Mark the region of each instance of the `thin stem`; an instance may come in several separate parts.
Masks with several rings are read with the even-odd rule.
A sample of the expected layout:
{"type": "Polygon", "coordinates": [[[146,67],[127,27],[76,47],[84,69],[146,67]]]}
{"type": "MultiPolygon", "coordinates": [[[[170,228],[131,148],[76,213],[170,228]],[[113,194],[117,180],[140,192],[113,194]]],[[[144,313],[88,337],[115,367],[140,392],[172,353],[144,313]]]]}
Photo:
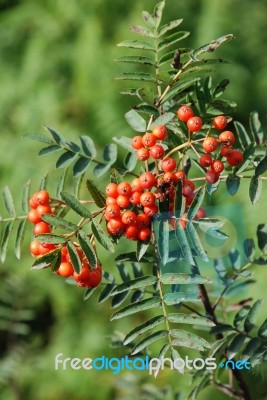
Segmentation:
{"type": "Polygon", "coordinates": [[[27,215],[22,215],[24,216],[18,216],[6,218],[0,219],[0,223],[3,222],[9,222],[19,220],[23,220],[27,219],[27,215]]]}

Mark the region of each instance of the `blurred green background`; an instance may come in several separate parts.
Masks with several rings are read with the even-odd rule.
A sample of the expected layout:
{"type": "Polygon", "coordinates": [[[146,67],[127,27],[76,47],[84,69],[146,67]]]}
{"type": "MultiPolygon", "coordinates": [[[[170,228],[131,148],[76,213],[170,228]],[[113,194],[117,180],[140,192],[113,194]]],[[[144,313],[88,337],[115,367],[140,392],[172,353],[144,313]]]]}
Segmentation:
{"type": "MultiPolygon", "coordinates": [[[[141,10],[152,11],[156,1],[144,0],[108,2],[104,0],[0,0],[0,186],[10,185],[15,201],[19,205],[22,184],[31,178],[33,191],[37,189],[41,177],[46,171],[54,171],[54,157],[38,159],[37,155],[40,145],[21,138],[27,132],[42,132],[42,124],[54,127],[67,137],[75,141],[80,134],[89,134],[100,147],[116,136],[132,134],[122,116],[132,104],[118,93],[120,84],[112,78],[123,69],[112,60],[123,54],[123,50],[115,47],[117,42],[135,37],[128,29],[129,24],[141,24],[141,10]]],[[[0,266],[0,313],[5,314],[5,306],[9,304],[15,322],[23,309],[25,320],[29,319],[28,330],[23,326],[10,327],[7,331],[0,324],[0,398],[7,400],[50,400],[68,398],[75,400],[88,399],[140,399],[135,384],[152,383],[159,387],[169,385],[181,392],[188,390],[189,378],[178,378],[175,372],[164,371],[156,381],[141,372],[136,372],[134,377],[124,374],[127,383],[121,381],[121,376],[113,376],[111,372],[54,371],[54,357],[58,352],[71,357],[97,357],[103,355],[116,356],[116,352],[110,349],[105,337],[115,329],[127,332],[132,328],[131,321],[109,324],[109,305],[97,306],[93,296],[88,302],[82,302],[83,290],[66,284],[63,280],[51,275],[48,271],[30,272],[31,259],[27,252],[30,234],[26,237],[22,260],[18,262],[10,251],[5,264],[0,266]]],[[[218,56],[229,60],[231,64],[219,67],[215,79],[230,78],[231,84],[226,96],[239,104],[234,117],[247,125],[249,111],[258,110],[263,124],[266,129],[267,53],[267,5],[266,0],[201,0],[174,1],[168,0],[164,20],[184,18],[182,29],[193,32],[184,46],[197,47],[226,33],[233,33],[237,39],[219,49],[218,56]]],[[[222,187],[217,198],[217,204],[228,205],[230,210],[233,203],[241,205],[243,222],[248,237],[253,237],[258,223],[266,221],[266,194],[252,210],[247,193],[247,183],[243,183],[238,195],[233,199],[228,197],[222,187]]],[[[247,294],[266,298],[265,282],[266,270],[257,268],[256,272],[259,283],[247,294]]],[[[199,399],[215,399],[214,389],[210,389],[202,394],[199,399]]],[[[104,265],[112,266],[108,255],[103,253],[101,257],[104,265]]],[[[59,175],[50,174],[50,188],[59,175]]],[[[225,398],[216,392],[216,400],[225,398]]],[[[0,214],[4,214],[2,201],[0,214]]]]}

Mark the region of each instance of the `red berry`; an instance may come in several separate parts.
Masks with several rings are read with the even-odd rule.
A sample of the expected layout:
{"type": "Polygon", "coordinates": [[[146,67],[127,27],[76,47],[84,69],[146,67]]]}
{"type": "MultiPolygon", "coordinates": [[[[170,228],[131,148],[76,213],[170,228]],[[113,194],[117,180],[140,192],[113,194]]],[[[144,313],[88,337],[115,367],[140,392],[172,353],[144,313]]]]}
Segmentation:
{"type": "Polygon", "coordinates": [[[219,116],[215,117],[213,121],[213,125],[216,129],[220,130],[225,128],[226,127],[228,122],[227,123],[227,118],[224,116],[219,116]]]}
{"type": "Polygon", "coordinates": [[[138,216],[137,214],[136,222],[139,228],[149,227],[151,223],[151,219],[148,215],[144,214],[139,214],[138,216]]]}
{"type": "Polygon", "coordinates": [[[47,205],[49,204],[50,196],[49,198],[49,193],[47,191],[43,190],[38,192],[35,194],[36,203],[40,205],[47,205]]]}
{"type": "Polygon", "coordinates": [[[107,205],[105,212],[105,217],[107,221],[112,220],[110,219],[115,219],[119,217],[120,217],[120,208],[117,204],[107,205]]]}
{"type": "Polygon", "coordinates": [[[155,145],[157,140],[157,138],[152,134],[154,133],[147,133],[143,136],[142,140],[143,146],[147,147],[151,147],[155,145]]]}
{"type": "Polygon", "coordinates": [[[164,140],[167,136],[167,128],[163,125],[159,125],[155,127],[152,132],[155,137],[159,140],[164,140]]]}
{"type": "Polygon", "coordinates": [[[132,192],[132,190],[131,185],[127,182],[120,182],[122,183],[118,184],[117,191],[119,195],[130,196],[132,192]]]}
{"type": "Polygon", "coordinates": [[[220,155],[223,157],[227,157],[231,155],[232,153],[232,148],[230,146],[224,145],[221,148],[220,155]]]}
{"type": "Polygon", "coordinates": [[[131,144],[133,148],[137,150],[142,148],[143,146],[142,140],[142,136],[135,136],[132,140],[131,144]]]}
{"type": "Polygon", "coordinates": [[[231,154],[227,157],[227,162],[232,166],[236,166],[242,163],[243,161],[243,153],[239,150],[232,150],[231,154]]]}
{"type": "Polygon", "coordinates": [[[203,149],[207,152],[209,153],[215,151],[217,149],[218,143],[216,138],[212,137],[208,137],[204,139],[203,144],[203,149]]]}
{"type": "Polygon", "coordinates": [[[51,233],[51,230],[50,225],[44,222],[40,222],[36,224],[33,231],[34,235],[44,234],[51,233]]]}
{"type": "Polygon", "coordinates": [[[212,158],[211,156],[207,154],[203,154],[200,158],[199,162],[202,167],[207,168],[211,166],[212,162],[212,158]]]}
{"type": "Polygon", "coordinates": [[[49,243],[40,243],[39,249],[39,253],[40,255],[44,255],[49,253],[55,249],[57,247],[53,244],[49,243]]]}
{"type": "Polygon", "coordinates": [[[210,170],[206,172],[206,178],[207,182],[212,184],[216,183],[219,179],[219,174],[218,174],[212,170],[210,170]]]}
{"type": "Polygon", "coordinates": [[[39,205],[36,209],[37,214],[40,218],[45,214],[51,214],[52,212],[51,207],[48,205],[39,205]]]}
{"type": "Polygon", "coordinates": [[[117,198],[118,195],[117,190],[117,184],[113,183],[109,183],[106,188],[106,195],[110,197],[117,198]]]}
{"type": "Polygon", "coordinates": [[[59,275],[66,278],[72,276],[74,272],[74,270],[72,264],[69,262],[61,262],[61,263],[57,271],[58,275],[59,275]]]}
{"type": "Polygon", "coordinates": [[[125,237],[131,240],[137,240],[138,238],[138,232],[139,230],[137,225],[135,224],[131,224],[126,226],[124,234],[125,237]]]}
{"type": "Polygon", "coordinates": [[[175,170],[176,168],[176,162],[173,158],[169,157],[169,158],[164,159],[161,164],[161,169],[165,172],[171,172],[175,170]]]}
{"type": "Polygon", "coordinates": [[[148,206],[154,205],[155,201],[155,195],[153,193],[149,192],[146,192],[141,195],[140,200],[141,205],[145,207],[148,206]]]}
{"type": "Polygon", "coordinates": [[[146,172],[142,174],[141,174],[140,178],[139,178],[142,189],[150,189],[155,185],[156,181],[156,179],[154,175],[150,172],[146,172]]]}
{"type": "Polygon", "coordinates": [[[229,146],[233,145],[235,141],[235,137],[233,133],[230,131],[223,131],[219,136],[218,140],[222,143],[229,146]]]}
{"type": "Polygon", "coordinates": [[[29,205],[32,209],[36,209],[38,205],[36,197],[36,194],[34,194],[29,200],[29,205]]]}
{"type": "Polygon", "coordinates": [[[150,217],[151,217],[155,216],[158,212],[158,206],[155,204],[150,206],[145,206],[144,209],[144,214],[150,217]]]}
{"type": "Polygon", "coordinates": [[[205,218],[207,214],[206,215],[206,211],[202,208],[199,208],[195,217],[196,220],[200,218],[205,218]]]}
{"type": "Polygon", "coordinates": [[[218,160],[215,160],[212,162],[211,169],[218,174],[220,174],[224,169],[224,165],[222,161],[218,160]]]}
{"type": "Polygon", "coordinates": [[[119,195],[117,198],[117,204],[120,208],[124,208],[123,209],[128,207],[130,203],[130,200],[128,196],[119,195]]]}
{"type": "Polygon", "coordinates": [[[107,207],[108,205],[117,204],[117,202],[115,198],[111,197],[108,196],[106,199],[106,203],[107,207]]]}
{"type": "Polygon", "coordinates": [[[154,159],[162,159],[164,155],[164,150],[163,146],[156,144],[150,148],[150,156],[154,159]]]}
{"type": "Polygon", "coordinates": [[[163,181],[167,183],[176,182],[178,182],[178,177],[177,179],[176,175],[171,172],[165,172],[163,176],[163,181]]]}
{"type": "Polygon", "coordinates": [[[41,220],[41,219],[39,215],[38,214],[36,209],[32,209],[28,212],[28,216],[27,217],[30,222],[34,224],[36,224],[42,221],[41,220]]]}
{"type": "Polygon", "coordinates": [[[143,147],[141,149],[137,150],[137,158],[141,161],[145,161],[149,159],[150,155],[150,154],[149,150],[143,147]]]}
{"type": "Polygon", "coordinates": [[[194,197],[194,192],[195,186],[193,182],[189,180],[185,180],[183,186],[182,194],[186,197],[194,197]]]}
{"type": "Polygon", "coordinates": [[[138,235],[139,240],[144,241],[146,241],[150,239],[151,235],[151,229],[147,228],[149,227],[144,227],[139,230],[138,235]]]}
{"type": "Polygon", "coordinates": [[[119,234],[123,233],[125,226],[122,221],[121,219],[111,219],[107,224],[107,229],[110,234],[115,235],[121,235],[119,234]]]}
{"type": "Polygon", "coordinates": [[[141,192],[137,191],[135,192],[133,192],[129,200],[130,200],[130,203],[134,205],[138,205],[140,204],[140,200],[141,192]]]}
{"type": "Polygon", "coordinates": [[[132,192],[138,191],[142,191],[142,188],[141,183],[139,178],[134,178],[131,184],[132,192]]]}
{"type": "Polygon", "coordinates": [[[137,218],[136,214],[132,211],[128,210],[129,211],[125,211],[122,215],[122,219],[121,217],[123,223],[126,225],[132,224],[136,222],[136,218],[137,218]]]}
{"type": "Polygon", "coordinates": [[[180,170],[179,170],[175,172],[175,176],[179,179],[178,180],[184,181],[186,179],[186,175],[184,171],[180,170]]]}
{"type": "Polygon", "coordinates": [[[34,241],[31,242],[30,247],[30,251],[32,255],[36,256],[40,255],[40,242],[34,240],[34,241]]]}
{"type": "Polygon", "coordinates": [[[190,117],[192,118],[188,119],[187,124],[188,129],[192,132],[197,132],[202,129],[203,123],[201,119],[202,118],[196,117],[190,117]]]}
{"type": "Polygon", "coordinates": [[[183,105],[177,110],[177,114],[178,118],[179,119],[184,122],[187,122],[190,118],[194,117],[194,113],[190,106],[183,105]]]}

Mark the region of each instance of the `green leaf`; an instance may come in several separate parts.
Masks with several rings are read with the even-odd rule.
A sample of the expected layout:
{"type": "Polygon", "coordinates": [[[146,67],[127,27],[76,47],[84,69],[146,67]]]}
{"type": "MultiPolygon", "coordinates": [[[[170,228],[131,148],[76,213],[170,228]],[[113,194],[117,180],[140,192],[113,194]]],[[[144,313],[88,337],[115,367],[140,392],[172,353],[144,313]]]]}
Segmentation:
{"type": "Polygon", "coordinates": [[[145,287],[154,285],[157,281],[157,278],[154,276],[143,276],[125,282],[119,285],[113,290],[112,295],[115,295],[122,292],[135,289],[145,288],[145,287]]]}
{"type": "Polygon", "coordinates": [[[111,304],[111,308],[119,307],[126,299],[128,297],[129,293],[129,292],[125,291],[127,292],[123,292],[116,295],[112,298],[111,304]]]}
{"type": "Polygon", "coordinates": [[[230,344],[228,349],[227,352],[227,358],[230,359],[234,358],[235,356],[240,350],[243,345],[246,338],[247,337],[243,334],[241,333],[237,335],[236,335],[230,344]]]}
{"type": "Polygon", "coordinates": [[[47,188],[48,178],[48,173],[45,173],[42,178],[39,186],[39,190],[45,190],[47,188]]]}
{"type": "Polygon", "coordinates": [[[137,261],[141,261],[143,257],[147,251],[147,250],[149,246],[149,242],[147,243],[143,241],[139,240],[137,242],[136,259],[137,261]]]}
{"type": "Polygon", "coordinates": [[[252,338],[247,344],[245,348],[242,353],[241,359],[244,360],[248,360],[259,347],[260,347],[261,341],[259,338],[252,338]]]}
{"type": "Polygon", "coordinates": [[[140,64],[149,66],[153,66],[155,64],[152,58],[143,56],[133,56],[127,55],[129,56],[122,56],[115,60],[117,62],[123,62],[127,63],[140,64]]]}
{"type": "Polygon", "coordinates": [[[86,185],[88,190],[96,205],[100,208],[102,208],[106,206],[105,200],[105,196],[104,195],[98,188],[94,183],[92,180],[88,179],[86,182],[86,185]]]}
{"type": "Polygon", "coordinates": [[[167,220],[163,220],[161,219],[159,223],[158,235],[157,239],[158,243],[158,248],[161,259],[163,266],[164,266],[168,263],[169,259],[169,221],[167,220]]]}
{"type": "Polygon", "coordinates": [[[131,253],[125,253],[121,254],[117,257],[116,257],[115,261],[126,262],[133,262],[150,263],[154,263],[156,260],[154,256],[150,254],[147,253],[141,257],[139,256],[134,252],[129,252],[131,253]]]}
{"type": "Polygon", "coordinates": [[[164,303],[168,305],[173,305],[178,304],[184,302],[190,302],[201,301],[198,294],[196,293],[189,293],[179,292],[176,292],[172,293],[168,293],[164,295],[164,303]]]}
{"type": "Polygon", "coordinates": [[[85,173],[89,165],[91,160],[88,158],[82,156],[78,158],[78,159],[75,163],[73,167],[73,175],[74,177],[78,177],[85,173]]]}
{"type": "Polygon", "coordinates": [[[196,252],[196,253],[203,261],[208,262],[209,260],[203,247],[201,241],[195,228],[193,223],[192,222],[188,222],[187,227],[187,233],[193,247],[196,252]]]}
{"type": "Polygon", "coordinates": [[[138,353],[149,346],[150,345],[168,336],[168,331],[166,330],[160,330],[149,335],[145,338],[139,342],[135,345],[131,352],[132,355],[134,355],[138,353]]]}
{"type": "Polygon", "coordinates": [[[162,26],[159,31],[159,36],[161,36],[165,34],[167,32],[174,29],[180,25],[183,21],[183,19],[176,19],[178,20],[174,20],[162,26]]]}
{"type": "Polygon", "coordinates": [[[89,299],[92,295],[96,289],[97,288],[90,288],[86,289],[86,290],[84,294],[83,300],[85,301],[89,299]]]}
{"type": "Polygon", "coordinates": [[[96,177],[100,177],[101,176],[110,169],[111,166],[113,165],[117,158],[117,146],[114,144],[108,144],[104,147],[103,156],[104,161],[105,159],[105,164],[98,164],[94,169],[94,174],[96,177]]]}
{"type": "Polygon", "coordinates": [[[259,224],[257,230],[258,245],[261,251],[265,253],[267,249],[267,224],[259,224]]]}
{"type": "Polygon", "coordinates": [[[58,251],[58,253],[55,252],[55,255],[52,262],[51,263],[51,272],[56,272],[59,268],[61,263],[62,257],[61,251],[58,251]]]}
{"type": "Polygon", "coordinates": [[[16,212],[15,211],[13,199],[9,188],[8,186],[5,186],[3,190],[3,197],[5,206],[7,211],[11,218],[16,216],[16,212]]]}
{"type": "Polygon", "coordinates": [[[56,216],[49,214],[45,214],[42,216],[42,220],[50,224],[51,225],[61,229],[65,231],[72,232],[77,230],[78,228],[78,226],[70,222],[56,216]]]}
{"type": "Polygon", "coordinates": [[[262,324],[259,329],[258,332],[258,336],[263,339],[266,339],[267,337],[267,318],[262,324]]]}
{"type": "Polygon", "coordinates": [[[172,329],[170,332],[171,336],[175,338],[172,342],[171,342],[173,346],[189,347],[203,352],[205,348],[211,349],[211,345],[204,339],[192,333],[177,329],[172,329]]]}
{"type": "Polygon", "coordinates": [[[84,175],[82,175],[77,178],[76,178],[73,190],[74,196],[75,198],[79,198],[80,194],[80,191],[83,183],[84,175]]]}
{"type": "Polygon", "coordinates": [[[157,80],[155,76],[149,73],[137,72],[125,72],[120,74],[114,79],[119,80],[125,80],[138,81],[153,82],[157,82],[157,80]]]}
{"type": "Polygon", "coordinates": [[[83,135],[79,137],[81,143],[82,149],[85,155],[91,159],[93,159],[95,158],[97,154],[95,146],[93,140],[88,136],[83,135]]]}
{"type": "Polygon", "coordinates": [[[0,246],[0,258],[2,263],[5,261],[8,245],[12,231],[14,223],[13,221],[9,221],[11,222],[7,222],[5,228],[3,232],[2,238],[0,246]]]}
{"type": "Polygon", "coordinates": [[[136,151],[132,148],[131,143],[131,139],[127,137],[123,136],[121,137],[113,137],[112,140],[117,144],[124,148],[126,150],[133,153],[136,151]]]}
{"type": "Polygon", "coordinates": [[[158,28],[160,24],[162,18],[163,10],[165,6],[165,0],[156,4],[155,8],[154,9],[154,13],[153,15],[155,23],[155,27],[158,28]]]}
{"type": "Polygon", "coordinates": [[[49,267],[51,263],[55,260],[58,255],[59,251],[60,250],[56,249],[51,252],[35,259],[33,264],[32,269],[41,269],[49,267]]]}
{"type": "Polygon", "coordinates": [[[166,273],[162,275],[161,274],[160,281],[164,284],[205,284],[212,283],[211,279],[200,275],[183,273],[166,273]]]}
{"type": "Polygon", "coordinates": [[[93,220],[92,221],[92,231],[97,241],[107,250],[113,253],[114,253],[114,246],[111,240],[108,235],[105,234],[101,226],[97,221],[93,220]]]}
{"type": "Polygon", "coordinates": [[[116,285],[114,284],[116,283],[112,283],[110,284],[106,284],[100,294],[98,300],[98,304],[101,304],[110,297],[112,291],[116,285]]]}
{"type": "Polygon", "coordinates": [[[155,48],[150,43],[138,40],[126,40],[116,45],[119,47],[123,47],[137,49],[146,50],[155,52],[155,48]]]}
{"type": "Polygon", "coordinates": [[[120,94],[133,96],[138,96],[138,89],[136,88],[123,88],[125,89],[121,89],[120,92],[119,90],[120,94]]]}
{"type": "Polygon", "coordinates": [[[201,326],[206,327],[214,327],[215,323],[211,320],[210,319],[191,314],[192,315],[187,314],[177,313],[170,313],[172,314],[168,314],[167,318],[169,322],[173,323],[186,324],[201,326]]]}
{"type": "Polygon", "coordinates": [[[247,306],[242,307],[235,316],[234,321],[234,326],[238,328],[240,327],[241,323],[247,316],[250,310],[250,306],[246,305],[247,306]]]}
{"type": "Polygon", "coordinates": [[[164,96],[162,103],[168,101],[179,94],[184,90],[189,88],[189,87],[194,85],[200,78],[198,77],[195,77],[187,79],[186,80],[180,83],[175,84],[172,89],[170,89],[168,93],[164,96]]]}
{"type": "Polygon", "coordinates": [[[195,61],[196,61],[200,60],[197,58],[202,54],[206,52],[212,52],[216,50],[220,45],[229,40],[231,40],[235,37],[231,34],[227,34],[215,40],[214,40],[207,44],[197,49],[193,50],[191,54],[191,58],[195,61]]]}
{"type": "Polygon", "coordinates": [[[183,213],[184,213],[185,209],[185,198],[182,194],[183,185],[181,181],[180,180],[177,184],[175,195],[174,208],[174,214],[175,218],[180,218],[183,213]]]}
{"type": "Polygon", "coordinates": [[[166,125],[170,122],[172,121],[175,116],[175,114],[171,112],[165,112],[165,113],[161,115],[151,124],[150,129],[153,130],[156,126],[161,125],[166,125]]]}
{"type": "Polygon", "coordinates": [[[66,142],[65,138],[58,132],[54,129],[50,127],[46,126],[43,127],[46,129],[47,129],[53,138],[55,142],[59,145],[61,145],[61,144],[66,142]]]}
{"type": "Polygon", "coordinates": [[[250,181],[249,190],[249,196],[252,203],[253,204],[255,204],[259,199],[261,195],[262,191],[262,181],[258,176],[254,175],[251,179],[250,181]]]}
{"type": "Polygon", "coordinates": [[[179,221],[176,222],[175,233],[176,239],[181,249],[182,253],[184,257],[191,265],[195,265],[195,263],[190,246],[190,245],[187,239],[185,231],[181,225],[179,221]]]}
{"type": "Polygon", "coordinates": [[[138,160],[136,154],[132,152],[128,152],[125,157],[124,161],[124,165],[128,172],[129,171],[133,171],[135,168],[138,160]]]}
{"type": "Polygon", "coordinates": [[[58,235],[52,234],[41,234],[35,236],[36,240],[37,240],[40,242],[56,244],[62,244],[67,242],[67,241],[66,237],[58,235]]]}
{"type": "Polygon", "coordinates": [[[154,38],[154,36],[153,32],[149,29],[142,26],[132,25],[131,27],[130,25],[130,30],[135,33],[139,34],[146,37],[153,38],[154,38]]]}
{"type": "Polygon", "coordinates": [[[26,225],[26,220],[21,220],[18,225],[15,242],[15,254],[18,259],[20,259],[21,253],[21,245],[24,238],[25,229],[26,225]]]}
{"type": "Polygon", "coordinates": [[[92,268],[96,268],[98,262],[96,254],[94,249],[87,236],[83,231],[79,231],[78,234],[78,239],[82,249],[88,261],[92,268]]]}
{"type": "Polygon", "coordinates": [[[22,210],[24,213],[28,213],[29,209],[29,205],[28,203],[29,197],[29,193],[31,181],[29,180],[28,180],[23,187],[22,197],[21,206],[22,210]]]}
{"type": "Polygon", "coordinates": [[[233,196],[234,195],[236,194],[239,188],[240,184],[240,177],[236,175],[232,174],[229,174],[226,180],[226,186],[229,194],[233,196]]]}
{"type": "Polygon", "coordinates": [[[67,245],[67,247],[71,262],[76,273],[80,274],[82,266],[80,258],[77,252],[77,250],[74,244],[70,241],[69,241],[67,245]]]}
{"type": "Polygon", "coordinates": [[[255,143],[251,143],[245,150],[243,154],[243,162],[241,166],[237,169],[236,174],[240,174],[241,173],[252,163],[255,151],[256,151],[256,147],[255,143]]]}
{"type": "Polygon", "coordinates": [[[131,304],[126,306],[113,314],[111,317],[111,321],[114,320],[122,318],[126,316],[134,314],[142,311],[161,306],[161,301],[160,297],[152,297],[150,298],[141,300],[140,302],[131,304]]]}
{"type": "Polygon", "coordinates": [[[56,193],[56,197],[59,198],[62,196],[60,195],[62,191],[64,191],[66,181],[67,177],[68,169],[67,167],[63,172],[62,175],[61,175],[57,185],[56,193]]]}
{"type": "Polygon", "coordinates": [[[262,300],[259,300],[255,302],[250,309],[248,314],[245,320],[244,324],[244,328],[246,332],[250,332],[254,327],[256,323],[262,302],[262,300]]]}
{"type": "Polygon", "coordinates": [[[241,145],[244,151],[251,143],[251,141],[249,136],[245,128],[240,122],[236,121],[234,121],[234,125],[236,129],[238,138],[241,145]]]}
{"type": "Polygon", "coordinates": [[[192,220],[196,216],[197,212],[203,201],[205,196],[205,186],[202,186],[198,192],[195,196],[189,208],[188,213],[188,220],[192,220]]]}
{"type": "Polygon", "coordinates": [[[257,112],[252,112],[251,111],[249,120],[250,124],[250,129],[253,135],[256,144],[262,144],[264,139],[264,135],[261,124],[259,118],[259,116],[257,112]]]}
{"type": "Polygon", "coordinates": [[[154,317],[147,321],[137,326],[127,334],[123,342],[124,346],[130,343],[134,340],[140,335],[154,328],[160,324],[165,321],[165,319],[163,315],[159,315],[159,316],[154,317]]]}
{"type": "Polygon", "coordinates": [[[59,157],[56,163],[56,168],[64,168],[68,166],[73,162],[74,158],[76,158],[77,154],[70,151],[66,151],[59,157]]]}
{"type": "Polygon", "coordinates": [[[203,232],[207,232],[209,229],[216,230],[220,229],[225,223],[227,221],[223,219],[213,218],[202,218],[200,219],[199,219],[195,222],[203,232]]]}
{"type": "Polygon", "coordinates": [[[262,175],[263,174],[267,171],[267,153],[264,158],[260,161],[255,170],[255,175],[258,176],[262,175]]]}
{"type": "Polygon", "coordinates": [[[43,156],[53,153],[57,151],[62,150],[62,148],[60,146],[56,145],[52,145],[45,147],[40,150],[38,154],[39,156],[43,156]]]}
{"type": "Polygon", "coordinates": [[[253,239],[246,239],[244,242],[243,246],[245,255],[247,258],[248,259],[251,261],[253,260],[255,253],[255,244],[253,239]]]}
{"type": "Polygon", "coordinates": [[[46,136],[42,134],[30,133],[32,134],[25,134],[23,137],[23,138],[30,139],[47,144],[53,145],[53,141],[46,136]]]}
{"type": "MultiPolygon", "coordinates": [[[[139,98],[146,103],[150,104],[148,105],[153,105],[155,101],[155,92],[151,87],[145,86],[145,87],[138,89],[137,93],[139,98]]],[[[150,110],[149,115],[151,112],[151,107],[150,110]]],[[[157,111],[156,109],[155,111],[157,111]]]]}
{"type": "Polygon", "coordinates": [[[61,192],[61,196],[63,200],[66,204],[68,206],[79,215],[83,217],[84,218],[91,218],[91,214],[89,210],[83,205],[72,195],[66,192],[61,192]]]}
{"type": "Polygon", "coordinates": [[[135,110],[131,110],[125,114],[125,118],[128,123],[131,127],[132,129],[138,132],[146,132],[146,122],[135,110]]]}

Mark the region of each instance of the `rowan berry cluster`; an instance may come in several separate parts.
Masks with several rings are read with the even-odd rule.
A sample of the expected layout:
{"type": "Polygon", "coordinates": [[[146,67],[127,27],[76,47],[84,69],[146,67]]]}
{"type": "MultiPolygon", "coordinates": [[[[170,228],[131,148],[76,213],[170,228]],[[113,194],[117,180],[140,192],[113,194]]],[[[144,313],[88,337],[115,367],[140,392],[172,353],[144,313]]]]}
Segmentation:
{"type": "MultiPolygon", "coordinates": [[[[95,269],[92,268],[79,245],[75,243],[76,250],[81,262],[81,270],[79,274],[74,270],[68,250],[66,246],[62,246],[60,250],[61,252],[61,261],[59,267],[56,272],[59,275],[65,278],[72,276],[79,287],[80,286],[90,288],[98,286],[100,284],[102,277],[102,269],[99,263],[95,269]]],[[[33,231],[34,236],[41,234],[47,234],[51,233],[51,226],[42,220],[43,215],[48,214],[53,215],[53,210],[50,205],[50,197],[48,192],[43,190],[33,194],[29,201],[29,204],[31,208],[28,214],[28,220],[35,225],[33,231]]],[[[50,243],[40,242],[36,240],[33,240],[30,245],[30,252],[35,257],[40,257],[60,247],[50,243]]]]}

